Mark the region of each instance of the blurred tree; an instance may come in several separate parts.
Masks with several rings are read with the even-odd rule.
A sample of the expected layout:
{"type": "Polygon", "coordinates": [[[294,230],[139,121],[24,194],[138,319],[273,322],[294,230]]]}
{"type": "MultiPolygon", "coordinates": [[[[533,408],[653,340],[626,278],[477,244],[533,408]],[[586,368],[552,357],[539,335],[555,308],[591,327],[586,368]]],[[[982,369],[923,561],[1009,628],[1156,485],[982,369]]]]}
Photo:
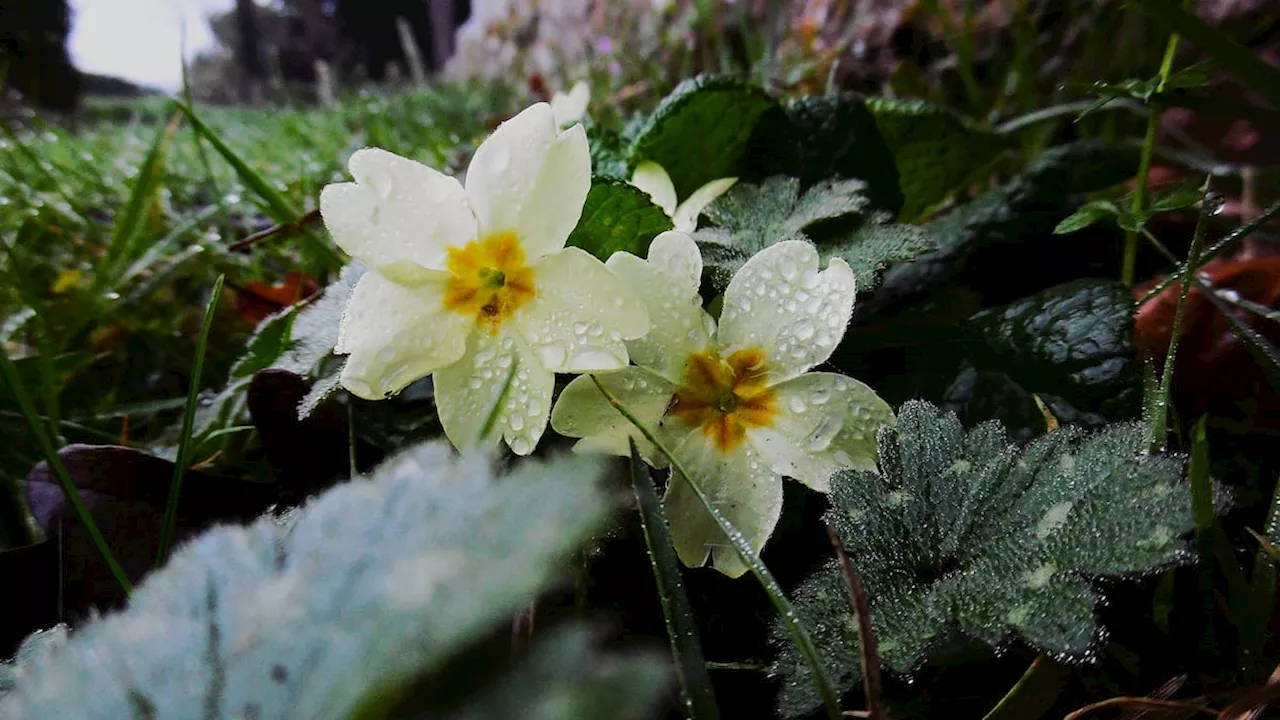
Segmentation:
{"type": "Polygon", "coordinates": [[[240,96],[241,101],[253,103],[260,101],[267,74],[267,70],[263,54],[262,38],[255,11],[253,0],[236,0],[235,15],[238,42],[235,47],[236,64],[238,68],[240,96]]]}
{"type": "Polygon", "coordinates": [[[66,0],[0,0],[0,87],[16,89],[29,103],[38,107],[66,112],[74,111],[77,106],[81,88],[80,77],[71,62],[66,49],[66,39],[70,29],[71,13],[66,0]]]}

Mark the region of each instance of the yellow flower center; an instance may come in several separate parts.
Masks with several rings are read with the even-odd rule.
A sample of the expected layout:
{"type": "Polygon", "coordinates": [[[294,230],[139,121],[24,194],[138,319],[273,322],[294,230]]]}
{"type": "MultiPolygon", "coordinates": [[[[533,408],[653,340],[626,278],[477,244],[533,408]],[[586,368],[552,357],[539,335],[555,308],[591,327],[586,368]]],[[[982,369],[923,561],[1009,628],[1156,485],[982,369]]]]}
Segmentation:
{"type": "Polygon", "coordinates": [[[469,243],[461,248],[449,248],[448,253],[448,269],[451,275],[446,290],[444,302],[447,309],[464,315],[475,316],[477,323],[495,333],[502,323],[536,295],[533,270],[525,265],[525,257],[517,235],[511,231],[504,231],[469,243]]]}
{"type": "Polygon", "coordinates": [[[684,383],[673,398],[668,412],[698,428],[722,451],[732,450],[744,442],[747,429],[770,426],[777,412],[777,398],[767,385],[768,368],[763,351],[757,348],[736,351],[726,359],[711,351],[693,353],[686,362],[684,383]]]}

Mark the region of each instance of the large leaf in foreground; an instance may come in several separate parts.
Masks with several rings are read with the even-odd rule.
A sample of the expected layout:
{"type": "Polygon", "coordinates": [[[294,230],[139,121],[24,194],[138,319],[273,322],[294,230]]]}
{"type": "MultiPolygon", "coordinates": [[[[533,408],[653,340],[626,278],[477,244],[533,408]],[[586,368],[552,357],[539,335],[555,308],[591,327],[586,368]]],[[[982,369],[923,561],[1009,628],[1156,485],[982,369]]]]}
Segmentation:
{"type": "MultiPolygon", "coordinates": [[[[1019,449],[1009,444],[999,423],[985,423],[966,433],[953,414],[943,414],[927,403],[912,400],[901,409],[897,426],[880,430],[880,473],[847,471],[832,480],[833,509],[828,512],[862,577],[871,603],[871,617],[886,668],[908,675],[959,635],[999,648],[1017,640],[1051,654],[1085,655],[1105,636],[1092,611],[1100,598],[1088,578],[1138,575],[1187,560],[1191,554],[1181,536],[1193,528],[1190,491],[1182,482],[1182,459],[1145,453],[1145,430],[1137,423],[1114,424],[1091,436],[1075,426],[1056,430],[1019,449]]],[[[796,607],[842,688],[851,688],[859,676],[860,656],[856,631],[839,569],[833,563],[798,588],[796,607]]],[[[807,670],[776,627],[774,636],[781,655],[773,670],[785,677],[779,706],[787,716],[804,712],[818,705],[807,678],[807,670]]]]}
{"type": "Polygon", "coordinates": [[[303,508],[286,524],[267,517],[248,527],[225,527],[207,533],[180,550],[136,591],[127,610],[91,623],[74,633],[68,643],[12,669],[15,687],[0,699],[0,716],[7,718],[221,717],[228,716],[344,718],[432,672],[492,630],[496,624],[527,603],[555,569],[603,520],[607,505],[592,480],[599,467],[594,461],[569,457],[545,464],[527,463],[510,477],[497,478],[484,458],[456,459],[444,442],[415,447],[383,465],[371,478],[336,487],[303,508]]]}

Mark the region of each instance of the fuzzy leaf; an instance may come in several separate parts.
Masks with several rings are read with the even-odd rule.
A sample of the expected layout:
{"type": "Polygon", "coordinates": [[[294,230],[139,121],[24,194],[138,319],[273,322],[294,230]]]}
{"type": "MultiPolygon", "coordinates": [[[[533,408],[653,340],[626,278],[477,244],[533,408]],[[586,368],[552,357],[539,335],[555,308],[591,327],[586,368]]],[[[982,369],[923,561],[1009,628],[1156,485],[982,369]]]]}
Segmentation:
{"type": "Polygon", "coordinates": [[[885,142],[894,157],[904,202],[898,217],[909,221],[944,200],[992,161],[1002,149],[1001,136],[970,127],[954,114],[924,101],[886,98],[875,98],[867,101],[867,105],[885,142]]]}
{"type": "MultiPolygon", "coordinates": [[[[1144,428],[1138,423],[1113,424],[1094,434],[1069,426],[1046,434],[1021,449],[1011,446],[998,422],[983,423],[967,433],[955,417],[919,400],[903,405],[896,426],[880,430],[880,472],[844,471],[832,483],[833,508],[828,513],[863,578],[871,604],[871,617],[884,663],[891,672],[909,675],[959,636],[1000,648],[1017,641],[1051,654],[1087,655],[1105,635],[1092,612],[1100,598],[1089,582],[1091,578],[1141,575],[1188,560],[1191,554],[1181,536],[1193,528],[1190,494],[1182,480],[1182,458],[1147,454],[1144,428]]],[[[844,689],[852,687],[859,675],[858,640],[839,572],[833,563],[798,588],[796,607],[844,689]]],[[[818,705],[803,664],[776,627],[773,635],[781,656],[773,669],[785,678],[779,703],[784,715],[794,716],[818,705]]]]}
{"type": "Polygon", "coordinates": [[[337,280],[322,290],[318,297],[304,308],[299,309],[290,331],[290,342],[279,358],[269,365],[310,377],[315,377],[317,368],[323,360],[329,356],[336,345],[343,311],[357,282],[367,269],[362,263],[354,262],[344,267],[337,280]]]}
{"type": "Polygon", "coordinates": [[[801,193],[799,179],[775,175],[759,185],[740,183],[707,208],[706,214],[717,226],[693,233],[702,247],[704,267],[716,291],[723,291],[732,277],[748,258],[765,248],[787,239],[813,239],[824,259],[839,257],[846,260],[854,272],[860,293],[875,288],[879,272],[890,262],[909,259],[936,247],[924,229],[912,226],[887,224],[884,212],[867,213],[869,202],[863,193],[866,184],[859,180],[823,180],[801,193]],[[828,222],[851,217],[857,221],[851,230],[848,222],[837,225],[828,222]]]}
{"type": "Polygon", "coordinates": [[[236,379],[249,376],[258,371],[269,367],[281,357],[291,343],[291,333],[298,310],[298,305],[291,305],[261,320],[247,344],[245,352],[231,368],[230,377],[236,379]]]}
{"type": "Polygon", "coordinates": [[[457,458],[443,442],[418,446],[387,462],[369,478],[335,487],[299,510],[286,525],[269,516],[249,526],[217,528],[186,545],[134,592],[127,610],[92,622],[73,633],[67,644],[15,668],[15,689],[0,698],[0,716],[13,719],[59,717],[95,718],[134,717],[145,707],[149,716],[175,718],[238,716],[340,718],[403,690],[491,632],[504,619],[527,602],[558,566],[604,519],[607,503],[592,481],[600,466],[589,459],[566,457],[547,463],[526,463],[508,478],[497,478],[484,457],[457,458]]]}
{"type": "Polygon", "coordinates": [[[585,201],[581,219],[567,240],[568,245],[581,248],[606,261],[614,252],[625,251],[641,257],[646,256],[649,244],[656,235],[672,228],[671,220],[662,209],[654,204],[646,193],[622,181],[596,177],[585,201]]]}
{"type": "Polygon", "coordinates": [[[664,99],[635,137],[629,153],[628,164],[633,169],[640,161],[651,160],[662,166],[671,177],[679,198],[683,199],[706,183],[719,178],[739,176],[751,136],[762,114],[777,103],[760,88],[728,77],[703,75],[684,81],[664,99]]]}
{"type": "Polygon", "coordinates": [[[849,96],[834,97],[816,96],[794,99],[785,106],[772,108],[763,115],[752,138],[744,182],[759,182],[770,176],[781,174],[799,178],[802,190],[828,178],[863,180],[866,185],[865,195],[873,207],[896,216],[904,204],[893,156],[864,100],[849,96]]]}

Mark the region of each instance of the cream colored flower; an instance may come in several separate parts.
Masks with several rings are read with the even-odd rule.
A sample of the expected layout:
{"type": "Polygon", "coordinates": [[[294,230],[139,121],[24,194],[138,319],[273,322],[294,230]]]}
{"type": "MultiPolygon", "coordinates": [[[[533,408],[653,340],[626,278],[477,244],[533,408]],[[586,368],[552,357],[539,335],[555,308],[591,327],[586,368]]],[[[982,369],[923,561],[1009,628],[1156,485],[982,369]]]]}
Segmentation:
{"type": "Polygon", "coordinates": [[[729,190],[736,183],[737,178],[722,178],[711,181],[696,190],[682,203],[677,204],[677,195],[673,182],[663,167],[654,161],[643,161],[637,165],[630,180],[630,184],[646,192],[655,204],[662,208],[667,215],[672,218],[674,230],[684,232],[691,232],[696,229],[698,218],[703,210],[714,200],[729,190]]]}
{"type": "Polygon", "coordinates": [[[321,213],[337,244],[370,268],[357,284],[344,314],[336,351],[349,357],[340,377],[343,386],[361,398],[378,399],[397,392],[418,379],[432,374],[437,408],[445,434],[460,447],[478,438],[490,408],[503,401],[497,429],[516,454],[529,454],[545,430],[556,372],[608,371],[628,365],[627,340],[642,337],[649,327],[646,308],[631,290],[592,255],[564,243],[578,221],[590,184],[591,167],[585,134],[580,124],[558,133],[550,106],[539,102],[500,126],[476,151],[466,175],[466,185],[429,167],[379,149],[360,149],[348,162],[354,182],[328,185],[321,193],[321,213]]]}
{"type": "Polygon", "coordinates": [[[558,91],[554,93],[551,102],[551,106],[557,128],[584,120],[587,116],[587,110],[590,98],[590,85],[584,81],[580,81],[572,87],[568,94],[558,91]]]}
{"type": "MultiPolygon", "coordinates": [[[[865,385],[840,374],[805,372],[828,358],[842,338],[851,314],[856,289],[853,275],[844,260],[834,259],[821,271],[817,249],[803,241],[781,241],[750,258],[727,287],[719,326],[702,308],[698,292],[703,264],[696,243],[684,232],[660,234],[650,246],[647,261],[626,253],[613,254],[606,265],[634,288],[643,288],[653,326],[648,336],[627,343],[635,366],[597,376],[603,385],[659,436],[729,521],[758,553],[776,526],[782,506],[782,476],[789,476],[820,492],[827,492],[831,475],[841,467],[875,469],[877,428],[894,420],[890,407],[865,385]]],[[[589,377],[579,377],[564,390],[552,414],[552,426],[560,434],[581,439],[574,450],[627,455],[631,436],[650,465],[665,467],[665,458],[607,401],[589,377]]],[[[673,476],[663,502],[676,549],[684,564],[698,567],[711,557],[719,571],[736,578],[747,569],[685,481],[673,476]]]]}

